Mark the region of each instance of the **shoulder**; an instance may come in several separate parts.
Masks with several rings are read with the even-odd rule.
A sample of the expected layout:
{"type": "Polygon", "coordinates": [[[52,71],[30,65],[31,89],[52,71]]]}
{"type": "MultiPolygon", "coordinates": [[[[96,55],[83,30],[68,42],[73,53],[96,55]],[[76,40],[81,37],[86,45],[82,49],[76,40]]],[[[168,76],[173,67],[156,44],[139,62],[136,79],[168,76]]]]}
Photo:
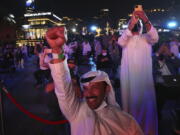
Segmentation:
{"type": "Polygon", "coordinates": [[[114,111],[112,112],[116,113],[114,114],[118,116],[120,120],[124,122],[129,123],[132,121],[134,121],[134,118],[129,114],[123,111],[122,111],[120,107],[112,106],[110,106],[110,109],[114,111]]]}

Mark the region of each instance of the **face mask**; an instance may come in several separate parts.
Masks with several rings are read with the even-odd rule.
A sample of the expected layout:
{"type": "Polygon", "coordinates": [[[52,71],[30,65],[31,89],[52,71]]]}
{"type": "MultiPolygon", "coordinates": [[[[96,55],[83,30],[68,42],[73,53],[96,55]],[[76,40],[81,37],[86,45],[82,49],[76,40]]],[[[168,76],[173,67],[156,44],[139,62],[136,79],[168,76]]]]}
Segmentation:
{"type": "Polygon", "coordinates": [[[106,56],[108,54],[106,53],[102,53],[103,56],[106,56]]]}

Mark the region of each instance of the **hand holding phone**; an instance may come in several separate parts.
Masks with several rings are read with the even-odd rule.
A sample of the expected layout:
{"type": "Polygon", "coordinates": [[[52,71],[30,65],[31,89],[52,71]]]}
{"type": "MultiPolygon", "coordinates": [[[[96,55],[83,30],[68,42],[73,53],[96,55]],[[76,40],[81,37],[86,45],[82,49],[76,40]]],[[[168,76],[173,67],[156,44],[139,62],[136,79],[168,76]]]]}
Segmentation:
{"type": "Polygon", "coordinates": [[[52,49],[55,48],[57,49],[58,48],[62,49],[62,46],[66,43],[67,39],[67,35],[66,28],[63,26],[57,26],[59,27],[55,27],[48,29],[48,31],[46,33],[46,39],[49,45],[52,49]]]}

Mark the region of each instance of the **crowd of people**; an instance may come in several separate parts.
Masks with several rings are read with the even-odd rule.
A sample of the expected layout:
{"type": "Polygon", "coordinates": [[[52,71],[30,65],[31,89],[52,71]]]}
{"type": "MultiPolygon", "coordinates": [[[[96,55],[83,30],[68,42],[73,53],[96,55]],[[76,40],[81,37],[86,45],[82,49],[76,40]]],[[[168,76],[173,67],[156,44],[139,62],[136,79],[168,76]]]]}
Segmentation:
{"type": "Polygon", "coordinates": [[[49,62],[46,63],[50,68],[52,76],[52,82],[49,86],[50,89],[55,89],[55,91],[61,110],[65,116],[70,122],[71,126],[71,132],[75,134],[84,134],[84,130],[82,131],[79,130],[80,126],[90,132],[85,134],[94,134],[88,129],[93,129],[95,134],[108,134],[110,133],[117,134],[125,132],[134,135],[136,134],[141,135],[143,130],[145,135],[158,135],[158,121],[156,100],[155,87],[154,87],[156,83],[164,83],[159,81],[159,78],[165,75],[178,75],[179,73],[180,62],[179,55],[179,43],[176,39],[168,43],[163,43],[156,52],[152,52],[152,45],[156,44],[159,38],[157,30],[152,25],[150,21],[144,13],[137,13],[143,22],[138,21],[138,19],[132,17],[128,28],[122,35],[118,37],[115,35],[107,35],[100,37],[85,36],[73,37],[72,36],[67,40],[66,36],[64,27],[57,27],[50,29],[47,33],[46,37],[51,49],[45,49],[44,54],[44,59],[49,56],[49,62]],[[114,113],[115,109],[109,108],[112,104],[113,107],[117,106],[114,91],[112,86],[115,88],[117,84],[114,83],[117,78],[119,79],[119,89],[121,92],[121,104],[123,111],[133,116],[136,120],[131,123],[127,123],[123,126],[121,125],[122,119],[129,119],[129,116],[123,116],[118,110],[116,115],[108,114],[102,118],[99,114],[108,108],[114,113]],[[90,124],[93,124],[91,128],[87,128],[86,121],[88,116],[81,111],[92,114],[90,124]],[[87,106],[85,106],[83,100],[79,100],[84,97],[87,104],[91,110],[89,113],[87,106]],[[145,23],[146,32],[142,34],[142,23],[145,23]],[[122,131],[122,127],[133,128],[128,131],[122,131]],[[92,70],[92,60],[96,66],[96,70],[92,70]],[[115,122],[114,116],[120,119],[120,123],[115,122]],[[94,124],[93,119],[96,116],[97,120],[94,124]],[[91,111],[96,112],[97,115],[94,116],[91,111]],[[67,70],[65,58],[67,61],[67,65],[69,68],[67,70]],[[60,53],[55,49],[60,48],[60,53]],[[142,129],[142,132],[137,124],[138,123],[142,129]],[[105,93],[102,93],[103,89],[105,89],[105,93]],[[107,120],[112,122],[102,122],[107,120]],[[107,118],[104,117],[111,117],[111,120],[107,118]],[[116,123],[119,127],[115,128],[116,123]],[[54,48],[56,53],[53,53],[54,48]],[[70,78],[68,70],[71,76],[70,78]],[[105,84],[101,83],[99,82],[104,82],[105,84]],[[132,124],[135,127],[131,127],[132,124]],[[99,124],[99,130],[97,128],[99,124]],[[55,54],[58,52],[59,55],[55,54]],[[60,32],[58,36],[58,31],[60,32]]]}
{"type": "Polygon", "coordinates": [[[2,73],[5,72],[13,72],[20,69],[24,69],[24,61],[29,57],[33,55],[34,55],[34,47],[32,46],[26,45],[20,46],[16,46],[13,44],[4,44],[6,45],[1,45],[0,48],[0,70],[2,73]]]}
{"type": "MultiPolygon", "coordinates": [[[[120,72],[122,56],[122,51],[123,47],[119,46],[117,41],[113,40],[118,38],[118,36],[111,35],[107,35],[99,37],[93,37],[88,35],[86,36],[79,35],[79,36],[75,35],[71,35],[68,39],[67,43],[64,46],[64,52],[72,65],[77,68],[72,73],[79,77],[85,73],[91,70],[101,70],[106,72],[109,76],[112,82],[114,82],[118,79],[120,79],[119,72],[120,72]],[[108,43],[104,43],[105,40],[108,43]]],[[[180,59],[179,52],[180,42],[176,39],[175,38],[162,43],[160,44],[158,50],[156,47],[155,51],[150,51],[150,55],[152,59],[152,66],[153,76],[154,82],[158,83],[160,80],[159,78],[163,75],[178,75],[179,73],[180,62],[179,57],[180,59]],[[164,66],[167,65],[168,71],[163,70],[164,66]],[[159,65],[159,64],[163,65],[163,67],[159,65]],[[173,50],[172,48],[176,48],[175,47],[177,48],[173,50]],[[174,54],[175,50],[177,52],[174,54]],[[162,60],[164,64],[162,64],[162,60]]],[[[40,59],[42,58],[43,50],[49,48],[48,44],[38,43],[37,43],[35,49],[36,47],[36,51],[35,53],[39,58],[40,59]],[[41,54],[41,56],[38,55],[41,54]]],[[[49,68],[44,65],[43,67],[42,64],[42,60],[40,65],[39,63],[39,68],[43,70],[45,70],[49,68]]],[[[50,54],[46,59],[45,62],[46,64],[53,58],[50,54]]],[[[42,83],[42,81],[38,82],[42,83]]]]}
{"type": "Polygon", "coordinates": [[[71,126],[71,133],[75,135],[111,135],[109,134],[117,135],[121,134],[138,135],[158,135],[158,121],[156,99],[155,88],[155,84],[160,83],[164,83],[163,76],[180,75],[180,42],[174,37],[169,41],[160,43],[159,48],[153,51],[153,45],[158,43],[159,37],[157,30],[153,26],[144,12],[134,12],[127,29],[120,35],[116,34],[112,35],[105,35],[98,37],[91,35],[68,35],[68,39],[67,36],[65,27],[56,27],[48,30],[46,36],[47,43],[38,43],[33,47],[24,46],[20,47],[15,47],[7,45],[0,49],[2,66],[9,67],[13,66],[16,68],[24,68],[23,61],[30,55],[35,54],[38,59],[38,69],[35,71],[34,76],[37,81],[35,85],[37,89],[42,84],[47,92],[55,92],[62,112],[69,121],[71,126]],[[144,24],[146,29],[144,33],[142,24],[144,24]],[[122,100],[117,103],[117,98],[122,100]],[[119,90],[121,94],[117,95],[119,90]],[[121,106],[122,110],[118,107],[121,106]]]}
{"type": "Polygon", "coordinates": [[[158,119],[156,98],[155,87],[155,83],[164,83],[152,78],[162,77],[165,75],[178,75],[179,73],[180,62],[179,55],[179,42],[176,40],[169,43],[169,45],[161,45],[157,53],[152,51],[152,46],[158,42],[159,38],[158,32],[153,26],[144,12],[140,11],[138,12],[134,12],[127,28],[120,37],[115,38],[115,35],[111,36],[109,42],[107,38],[103,40],[103,36],[100,40],[94,39],[93,43],[85,40],[79,43],[76,40],[65,45],[65,49],[62,47],[67,40],[66,31],[64,27],[50,29],[46,34],[46,38],[52,50],[53,57],[49,65],[54,83],[54,87],[59,103],[61,109],[66,118],[70,121],[72,134],[84,134],[86,130],[90,132],[85,134],[121,134],[141,135],[143,130],[145,135],[158,135],[158,119]],[[73,54],[78,63],[77,67],[80,68],[82,62],[85,69],[84,61],[88,64],[89,57],[93,57],[97,67],[96,71],[87,71],[81,76],[80,74],[80,85],[85,102],[81,101],[75,93],[76,89],[72,89],[74,85],[71,81],[69,71],[66,65],[66,59],[70,59],[73,58],[73,54]],[[129,116],[123,116],[120,110],[116,110],[117,105],[112,84],[109,80],[114,80],[118,70],[120,73],[120,86],[122,106],[122,110],[134,117],[136,121],[122,125],[123,120],[128,120],[129,116]],[[110,111],[111,113],[104,114],[102,118],[102,111],[110,111]],[[92,124],[92,127],[87,127],[86,123],[89,120],[88,124],[92,124]],[[146,30],[143,34],[143,24],[145,25],[146,30]],[[115,121],[114,117],[118,118],[119,122],[115,121]],[[171,68],[167,66],[169,61],[171,68]],[[158,73],[153,74],[156,69],[158,73]],[[156,58],[152,58],[154,53],[156,58]],[[137,123],[141,126],[141,130],[137,124],[137,123]],[[125,128],[131,130],[121,130],[125,128]],[[79,130],[80,127],[85,130],[79,130]],[[116,49],[113,51],[109,48],[116,49]]]}

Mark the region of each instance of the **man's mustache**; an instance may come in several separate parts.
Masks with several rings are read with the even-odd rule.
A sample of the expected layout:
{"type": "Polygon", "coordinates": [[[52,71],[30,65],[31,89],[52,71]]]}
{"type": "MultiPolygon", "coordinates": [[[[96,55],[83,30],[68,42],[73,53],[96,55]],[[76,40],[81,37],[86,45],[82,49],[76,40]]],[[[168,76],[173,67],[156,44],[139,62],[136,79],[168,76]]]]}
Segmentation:
{"type": "Polygon", "coordinates": [[[88,97],[85,98],[87,99],[98,98],[96,97],[98,96],[90,96],[88,97]]]}

